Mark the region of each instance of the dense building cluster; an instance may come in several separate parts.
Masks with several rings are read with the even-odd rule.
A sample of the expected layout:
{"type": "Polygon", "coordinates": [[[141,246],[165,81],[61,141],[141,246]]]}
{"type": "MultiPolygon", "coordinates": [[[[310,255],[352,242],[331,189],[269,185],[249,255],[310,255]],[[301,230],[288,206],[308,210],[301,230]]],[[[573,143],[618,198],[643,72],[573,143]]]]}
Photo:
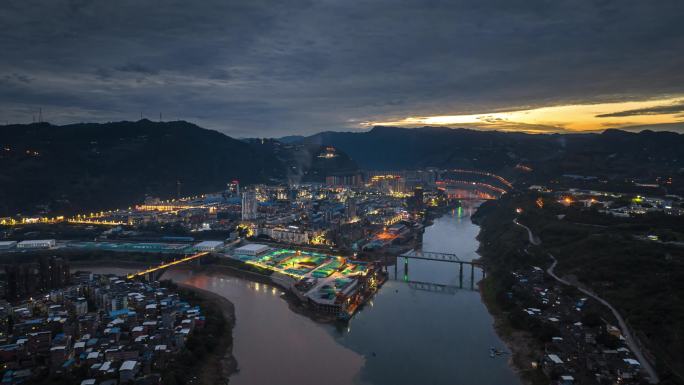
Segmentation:
{"type": "Polygon", "coordinates": [[[541,368],[554,383],[563,385],[582,384],[641,384],[643,380],[640,363],[626,344],[620,329],[604,317],[600,311],[600,305],[592,299],[582,296],[580,292],[565,290],[563,286],[550,279],[540,267],[530,267],[529,269],[512,272],[515,282],[508,295],[515,308],[511,313],[511,321],[519,327],[529,330],[544,342],[544,354],[531,366],[541,368]]]}
{"type": "MultiPolygon", "coordinates": [[[[206,231],[232,232],[232,237],[262,238],[276,242],[298,245],[321,245],[358,250],[381,248],[388,245],[385,228],[403,221],[409,225],[411,221],[421,222],[424,208],[444,206],[457,199],[467,197],[493,198],[505,191],[507,181],[496,179],[493,174],[463,170],[426,169],[404,171],[371,171],[346,175],[332,175],[323,183],[260,184],[243,187],[239,181],[231,181],[223,191],[205,195],[165,200],[149,196],[139,204],[124,209],[75,215],[71,218],[0,218],[0,224],[45,223],[57,223],[61,221],[84,224],[99,224],[113,227],[101,234],[100,239],[141,238],[139,230],[173,230],[177,233],[200,233],[206,231]]],[[[170,236],[160,240],[186,242],[194,240],[194,236],[170,236]]],[[[326,149],[322,154],[323,159],[335,159],[335,149],[326,149]]],[[[0,245],[1,247],[20,249],[23,245],[0,245]]],[[[26,245],[33,248],[37,245],[26,245]]]]}
{"type": "Polygon", "coordinates": [[[162,374],[176,354],[183,348],[195,329],[203,327],[205,322],[201,308],[192,306],[171,289],[160,287],[159,283],[132,282],[113,275],[95,275],[85,271],[72,276],[73,284],[59,289],[50,290],[45,294],[14,305],[4,302],[0,308],[2,323],[0,354],[3,372],[2,384],[20,384],[28,381],[50,383],[54,381],[84,385],[149,384],[160,383],[162,374]]]}

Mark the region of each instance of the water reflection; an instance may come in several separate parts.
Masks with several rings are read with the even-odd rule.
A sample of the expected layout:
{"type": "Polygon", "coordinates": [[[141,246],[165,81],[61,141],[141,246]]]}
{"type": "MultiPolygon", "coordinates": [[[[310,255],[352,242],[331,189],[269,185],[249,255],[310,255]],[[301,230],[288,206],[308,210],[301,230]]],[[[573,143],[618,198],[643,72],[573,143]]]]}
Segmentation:
{"type": "MultiPolygon", "coordinates": [[[[479,293],[468,290],[451,290],[438,292],[415,289],[401,280],[390,280],[373,300],[373,306],[367,306],[352,320],[353,328],[349,331],[338,329],[335,333],[340,342],[366,357],[366,363],[362,370],[360,380],[367,383],[382,385],[421,384],[519,384],[519,380],[503,359],[490,359],[489,346],[503,346],[492,327],[493,321],[480,299],[479,293]]],[[[457,254],[462,260],[469,261],[478,257],[476,253],[478,243],[476,238],[479,228],[471,223],[469,217],[475,209],[472,205],[455,210],[436,220],[425,232],[423,246],[424,251],[437,251],[457,254]]],[[[409,260],[409,274],[403,270],[403,264],[400,259],[397,276],[412,281],[421,281],[453,286],[459,283],[459,265],[454,263],[418,260],[409,260]]],[[[464,279],[470,280],[470,268],[464,271],[464,279]]],[[[480,275],[476,274],[475,281],[480,280],[480,275]]]]}
{"type": "Polygon", "coordinates": [[[235,306],[237,321],[234,331],[234,352],[239,364],[240,372],[231,378],[230,384],[320,384],[323,378],[327,384],[349,384],[357,382],[356,378],[363,364],[363,357],[338,344],[328,331],[329,327],[314,322],[307,318],[292,311],[281,297],[282,291],[274,286],[219,274],[193,273],[189,271],[170,271],[163,277],[212,291],[231,300],[235,306]]]}

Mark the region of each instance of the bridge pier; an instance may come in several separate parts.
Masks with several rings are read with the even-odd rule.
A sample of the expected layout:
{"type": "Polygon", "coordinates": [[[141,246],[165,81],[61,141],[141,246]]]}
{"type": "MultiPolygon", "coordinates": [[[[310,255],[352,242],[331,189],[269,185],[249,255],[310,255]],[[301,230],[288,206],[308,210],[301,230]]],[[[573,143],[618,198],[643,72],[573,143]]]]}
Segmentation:
{"type": "Polygon", "coordinates": [[[397,269],[398,263],[398,256],[396,260],[395,259],[394,270],[394,278],[396,281],[398,277],[397,273],[398,275],[398,267],[397,269]]]}
{"type": "Polygon", "coordinates": [[[408,257],[405,257],[404,268],[404,280],[407,281],[408,279],[408,257]]]}
{"type": "Polygon", "coordinates": [[[471,290],[474,289],[474,273],[475,265],[473,264],[471,264],[471,290]]]}
{"type": "Polygon", "coordinates": [[[460,288],[463,288],[463,262],[460,262],[459,264],[460,268],[459,273],[459,284],[460,288]]]}

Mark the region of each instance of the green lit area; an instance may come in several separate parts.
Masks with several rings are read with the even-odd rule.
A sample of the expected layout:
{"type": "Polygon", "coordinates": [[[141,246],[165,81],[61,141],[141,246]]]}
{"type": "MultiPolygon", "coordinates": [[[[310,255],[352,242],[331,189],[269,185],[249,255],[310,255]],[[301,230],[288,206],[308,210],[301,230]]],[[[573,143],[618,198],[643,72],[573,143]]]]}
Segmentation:
{"type": "Polygon", "coordinates": [[[282,273],[297,278],[302,278],[306,276],[310,276],[316,278],[327,278],[337,272],[345,276],[364,274],[368,271],[365,264],[355,263],[351,263],[341,256],[334,256],[316,252],[299,250],[283,249],[273,249],[259,256],[236,255],[235,258],[244,262],[282,273]]]}

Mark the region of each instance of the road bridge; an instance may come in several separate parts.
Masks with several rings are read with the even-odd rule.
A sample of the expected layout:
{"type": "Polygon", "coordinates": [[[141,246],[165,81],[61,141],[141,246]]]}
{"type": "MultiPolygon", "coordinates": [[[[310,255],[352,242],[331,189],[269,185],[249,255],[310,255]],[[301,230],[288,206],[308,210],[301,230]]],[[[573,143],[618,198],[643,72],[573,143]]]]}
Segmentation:
{"type": "Polygon", "coordinates": [[[148,269],[127,275],[127,279],[132,279],[141,277],[145,277],[150,280],[154,280],[154,278],[160,276],[160,274],[165,269],[170,267],[176,265],[189,262],[195,260],[199,262],[199,259],[204,256],[210,253],[206,252],[200,252],[195,254],[191,255],[169,262],[160,264],[160,265],[148,268],[148,269]]]}
{"type": "Polygon", "coordinates": [[[394,266],[395,272],[395,278],[397,275],[397,267],[399,263],[399,258],[404,258],[404,271],[405,277],[408,277],[409,265],[409,259],[427,260],[454,263],[459,264],[459,288],[463,288],[464,265],[471,267],[470,272],[470,285],[471,291],[475,286],[475,268],[482,270],[482,279],[486,278],[486,272],[485,267],[481,262],[475,261],[462,261],[456,254],[426,251],[416,250],[412,250],[399,256],[394,266]]]}

